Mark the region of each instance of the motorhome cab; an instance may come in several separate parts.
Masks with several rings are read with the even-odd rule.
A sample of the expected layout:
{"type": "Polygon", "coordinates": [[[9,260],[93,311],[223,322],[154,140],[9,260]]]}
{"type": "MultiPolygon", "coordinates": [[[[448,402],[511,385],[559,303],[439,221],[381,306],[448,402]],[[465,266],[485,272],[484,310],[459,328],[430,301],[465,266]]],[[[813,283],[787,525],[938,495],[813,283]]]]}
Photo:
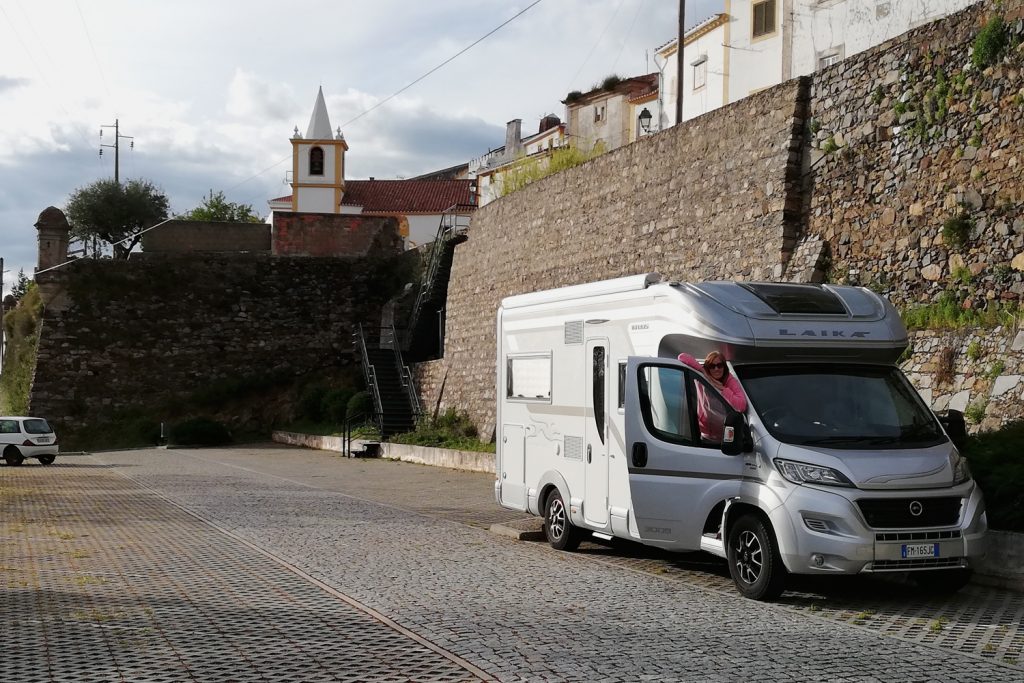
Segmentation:
{"type": "Polygon", "coordinates": [[[956,590],[968,580],[972,566],[984,552],[987,523],[981,493],[952,440],[966,435],[961,414],[940,423],[894,364],[907,345],[906,329],[889,302],[864,288],[824,285],[722,282],[694,284],[663,282],[653,273],[505,298],[497,313],[497,500],[502,506],[544,516],[547,539],[558,549],[573,549],[591,531],[681,552],[700,549],[725,558],[740,593],[755,599],[772,599],[782,592],[787,574],[853,574],[863,572],[909,572],[921,584],[939,590],[956,590]],[[731,410],[703,373],[675,360],[682,351],[702,360],[711,350],[721,351],[749,401],[744,414],[731,410]],[[720,423],[710,430],[702,422],[717,419],[720,423]]]}

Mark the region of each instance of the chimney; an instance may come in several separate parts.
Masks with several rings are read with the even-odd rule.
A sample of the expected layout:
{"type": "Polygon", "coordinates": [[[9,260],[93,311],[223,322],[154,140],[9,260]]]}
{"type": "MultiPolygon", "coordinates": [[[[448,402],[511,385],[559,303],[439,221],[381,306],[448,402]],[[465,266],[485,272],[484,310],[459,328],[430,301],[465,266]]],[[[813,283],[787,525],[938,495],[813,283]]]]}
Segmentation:
{"type": "Polygon", "coordinates": [[[505,154],[513,157],[517,156],[522,147],[521,125],[522,123],[521,119],[513,119],[507,123],[505,149],[505,154]]]}
{"type": "Polygon", "coordinates": [[[541,120],[538,133],[542,133],[550,129],[555,128],[561,124],[559,117],[553,114],[549,114],[544,116],[541,120]]]}

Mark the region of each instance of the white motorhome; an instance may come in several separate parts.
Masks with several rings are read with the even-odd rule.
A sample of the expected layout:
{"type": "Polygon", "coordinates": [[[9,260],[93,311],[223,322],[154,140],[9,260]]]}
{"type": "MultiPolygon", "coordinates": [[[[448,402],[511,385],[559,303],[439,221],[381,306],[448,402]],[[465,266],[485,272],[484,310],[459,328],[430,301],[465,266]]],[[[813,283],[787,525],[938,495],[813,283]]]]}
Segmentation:
{"type": "Polygon", "coordinates": [[[895,365],[907,344],[906,330],[892,304],[867,289],[846,286],[734,282],[676,283],[648,274],[504,298],[497,314],[497,450],[495,494],[501,506],[544,516],[547,539],[558,549],[573,549],[586,534],[629,539],[671,550],[703,550],[726,559],[739,592],[754,599],[773,599],[783,591],[787,574],[907,572],[921,585],[944,591],[960,589],[984,551],[987,523],[982,496],[954,442],[966,437],[962,415],[952,412],[940,422],[895,365]],[[703,373],[676,360],[681,351],[702,358],[718,350],[747,395],[748,407],[743,415],[728,407],[703,373]],[[714,414],[696,409],[699,401],[721,401],[717,441],[702,436],[701,421],[714,414]]]}

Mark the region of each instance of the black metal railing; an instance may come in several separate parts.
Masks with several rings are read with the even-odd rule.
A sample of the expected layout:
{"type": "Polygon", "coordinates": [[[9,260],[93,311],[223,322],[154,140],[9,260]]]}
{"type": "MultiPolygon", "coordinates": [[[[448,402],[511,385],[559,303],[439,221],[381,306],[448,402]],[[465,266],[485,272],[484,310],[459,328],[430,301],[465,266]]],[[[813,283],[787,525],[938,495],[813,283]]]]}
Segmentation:
{"type": "Polygon", "coordinates": [[[359,324],[356,338],[356,342],[362,362],[364,377],[368,390],[373,398],[373,402],[375,415],[375,422],[379,428],[382,428],[381,418],[382,414],[382,403],[376,377],[376,372],[373,364],[370,363],[369,356],[367,349],[367,343],[363,325],[359,324]]]}

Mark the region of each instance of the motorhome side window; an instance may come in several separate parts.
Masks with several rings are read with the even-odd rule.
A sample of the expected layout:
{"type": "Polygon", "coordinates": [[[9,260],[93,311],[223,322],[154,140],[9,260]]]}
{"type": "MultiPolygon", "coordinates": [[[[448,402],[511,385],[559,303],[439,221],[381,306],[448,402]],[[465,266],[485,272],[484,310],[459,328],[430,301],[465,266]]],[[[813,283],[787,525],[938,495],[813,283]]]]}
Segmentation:
{"type": "Polygon", "coordinates": [[[626,373],[627,363],[621,360],[618,364],[618,408],[620,411],[624,410],[626,390],[626,373]]]}
{"type": "Polygon", "coordinates": [[[725,421],[728,409],[724,401],[712,387],[701,378],[691,374],[696,404],[697,419],[701,445],[717,448],[721,447],[725,421]]]}
{"type": "Polygon", "coordinates": [[[551,354],[546,354],[507,355],[506,366],[506,399],[514,401],[551,401],[552,374],[551,354]]]}
{"type": "Polygon", "coordinates": [[[592,364],[593,382],[593,402],[595,426],[599,435],[601,442],[604,443],[605,407],[605,371],[606,366],[605,359],[605,348],[597,345],[593,350],[592,364]]]}
{"type": "Polygon", "coordinates": [[[682,368],[650,365],[641,365],[638,380],[641,407],[644,421],[648,430],[658,438],[675,443],[692,444],[694,440],[693,421],[687,393],[687,373],[682,368]]]}

